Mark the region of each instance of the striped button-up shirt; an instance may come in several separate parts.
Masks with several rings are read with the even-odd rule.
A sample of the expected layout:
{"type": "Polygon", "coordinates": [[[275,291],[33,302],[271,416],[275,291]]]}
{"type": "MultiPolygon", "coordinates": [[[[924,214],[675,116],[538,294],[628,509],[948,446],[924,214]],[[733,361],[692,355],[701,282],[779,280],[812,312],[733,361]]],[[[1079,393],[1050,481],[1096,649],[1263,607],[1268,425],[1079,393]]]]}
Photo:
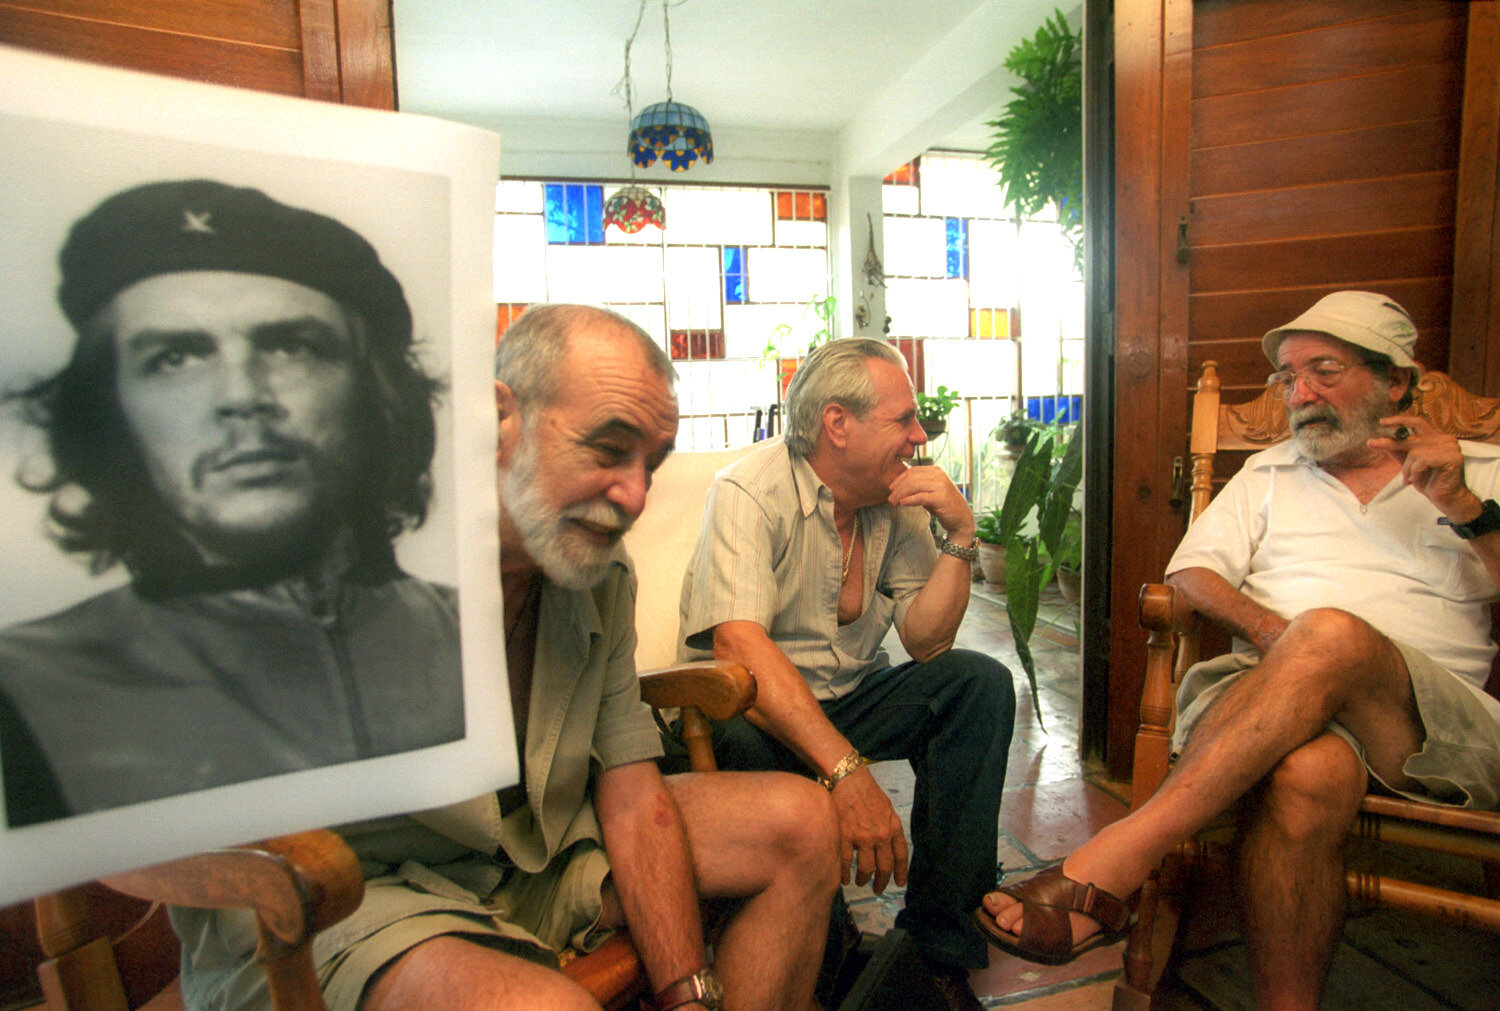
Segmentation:
{"type": "Polygon", "coordinates": [[[912,600],[925,584],[938,558],[927,512],[919,508],[882,505],[860,509],[859,516],[865,542],[861,617],[846,626],[837,622],[844,550],[835,526],[833,494],[803,458],[793,458],[779,438],[754,451],[718,475],[709,492],[702,529],[684,579],[680,608],[679,659],[695,659],[711,655],[713,629],[721,622],[743,620],[760,624],[806,679],[815,697],[826,700],[849,694],[867,673],[891,665],[881,643],[892,626],[903,623],[912,600]]]}

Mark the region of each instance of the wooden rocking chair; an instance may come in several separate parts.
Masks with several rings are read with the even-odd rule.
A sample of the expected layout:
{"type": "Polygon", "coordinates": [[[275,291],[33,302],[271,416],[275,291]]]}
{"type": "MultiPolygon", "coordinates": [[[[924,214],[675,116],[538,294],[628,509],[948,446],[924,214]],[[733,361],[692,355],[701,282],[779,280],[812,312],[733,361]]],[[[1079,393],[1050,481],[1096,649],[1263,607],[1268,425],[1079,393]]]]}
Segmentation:
{"type": "MultiPolygon", "coordinates": [[[[1364,800],[1352,836],[1374,843],[1415,847],[1482,862],[1483,885],[1478,894],[1465,894],[1373,873],[1349,870],[1345,876],[1349,896],[1357,905],[1408,910],[1466,926],[1500,932],[1500,812],[1461,810],[1370,793],[1364,800]]],[[[1146,584],[1140,594],[1140,621],[1148,632],[1147,667],[1134,760],[1133,807],[1137,808],[1156,791],[1168,772],[1178,684],[1186,669],[1199,659],[1198,617],[1164,584],[1146,584]]],[[[1181,894],[1189,870],[1196,864],[1223,861],[1228,829],[1215,825],[1178,849],[1143,887],[1138,919],[1126,946],[1124,978],[1116,985],[1115,1009],[1146,1008],[1169,959],[1181,912],[1181,894]]],[[[1289,436],[1285,400],[1270,389],[1244,405],[1221,405],[1216,363],[1207,362],[1193,400],[1190,441],[1192,472],[1190,522],[1198,517],[1210,501],[1215,453],[1264,449],[1289,436]]],[[[1500,400],[1471,395],[1440,372],[1423,373],[1412,410],[1460,438],[1500,445],[1500,400]]],[[[1500,669],[1498,665],[1485,689],[1500,698],[1500,669]]]]}
{"type": "MultiPolygon", "coordinates": [[[[356,856],[334,831],[316,830],[251,845],[196,855],[37,898],[33,903],[42,960],[35,969],[47,1011],[179,1011],[185,1006],[177,980],[179,945],[166,919],[165,905],[255,909],[262,957],[274,1011],[324,1011],[310,948],[315,934],[353,912],[363,897],[363,881],[356,856]]],[[[718,660],[645,672],[641,678],[642,697],[654,708],[680,708],[692,769],[714,771],[708,721],[728,719],[745,711],[755,701],[755,680],[743,666],[718,660]]],[[[607,1009],[619,1009],[647,989],[647,977],[627,932],[619,931],[592,953],[565,958],[563,972],[588,990],[607,1009]]]]}

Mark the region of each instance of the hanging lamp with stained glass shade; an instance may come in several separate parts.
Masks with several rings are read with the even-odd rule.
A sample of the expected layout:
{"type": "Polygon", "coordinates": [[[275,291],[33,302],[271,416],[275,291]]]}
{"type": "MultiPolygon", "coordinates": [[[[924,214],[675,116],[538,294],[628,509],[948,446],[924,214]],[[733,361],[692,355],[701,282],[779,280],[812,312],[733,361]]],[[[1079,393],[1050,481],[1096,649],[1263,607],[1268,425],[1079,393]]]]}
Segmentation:
{"type": "Polygon", "coordinates": [[[633,183],[616,191],[604,204],[603,221],[605,226],[614,225],[626,234],[636,233],[648,225],[665,228],[665,210],[661,200],[649,189],[633,183]]]}
{"type": "Polygon", "coordinates": [[[634,118],[628,144],[628,151],[634,165],[644,168],[650,167],[659,158],[674,171],[685,171],[700,160],[706,165],[713,162],[713,141],[706,119],[693,107],[670,100],[650,105],[634,118]]]}

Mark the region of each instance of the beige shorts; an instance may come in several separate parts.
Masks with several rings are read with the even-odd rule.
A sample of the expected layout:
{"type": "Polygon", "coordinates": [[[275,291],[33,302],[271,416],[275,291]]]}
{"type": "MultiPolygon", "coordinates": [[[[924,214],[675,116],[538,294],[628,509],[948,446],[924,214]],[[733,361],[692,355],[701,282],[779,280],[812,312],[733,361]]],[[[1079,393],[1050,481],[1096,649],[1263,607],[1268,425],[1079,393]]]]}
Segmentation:
{"type": "MultiPolygon", "coordinates": [[[[354,1011],[373,976],[398,956],[434,936],[455,935],[554,968],[559,950],[570,945],[592,951],[609,933],[598,929],[603,885],[610,868],[600,846],[587,840],[576,844],[537,875],[509,869],[498,886],[482,897],[457,882],[483,879],[494,863],[481,856],[435,869],[407,862],[393,874],[366,880],[364,900],[354,913],[317,936],[312,950],[329,1011],[354,1011]]],[[[263,972],[253,957],[256,941],[253,916],[249,912],[172,909],[172,921],[183,942],[186,968],[182,982],[188,1006],[227,1011],[247,1011],[269,1007],[263,972]]]]}
{"type": "MultiPolygon", "coordinates": [[[[1364,748],[1346,728],[1332,721],[1327,728],[1350,744],[1374,780],[1386,792],[1416,800],[1484,810],[1500,808],[1500,727],[1475,693],[1457,676],[1416,649],[1392,640],[1406,662],[1426,737],[1422,748],[1406,760],[1402,770],[1424,788],[1421,792],[1394,789],[1370,769],[1364,748]]],[[[1231,684],[1259,662],[1255,653],[1231,653],[1195,664],[1185,674],[1178,693],[1178,720],[1173,739],[1173,756],[1183,747],[1198,720],[1231,684]]]]}

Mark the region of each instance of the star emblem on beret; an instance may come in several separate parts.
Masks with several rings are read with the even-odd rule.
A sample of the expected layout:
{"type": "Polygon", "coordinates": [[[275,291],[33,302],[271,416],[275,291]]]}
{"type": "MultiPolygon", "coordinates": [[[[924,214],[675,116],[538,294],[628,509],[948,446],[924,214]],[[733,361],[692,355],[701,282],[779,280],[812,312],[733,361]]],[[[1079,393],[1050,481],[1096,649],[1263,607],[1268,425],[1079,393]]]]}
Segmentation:
{"type": "Polygon", "coordinates": [[[184,219],[180,230],[185,233],[215,234],[215,230],[210,223],[211,211],[197,212],[184,208],[183,213],[184,219]]]}

